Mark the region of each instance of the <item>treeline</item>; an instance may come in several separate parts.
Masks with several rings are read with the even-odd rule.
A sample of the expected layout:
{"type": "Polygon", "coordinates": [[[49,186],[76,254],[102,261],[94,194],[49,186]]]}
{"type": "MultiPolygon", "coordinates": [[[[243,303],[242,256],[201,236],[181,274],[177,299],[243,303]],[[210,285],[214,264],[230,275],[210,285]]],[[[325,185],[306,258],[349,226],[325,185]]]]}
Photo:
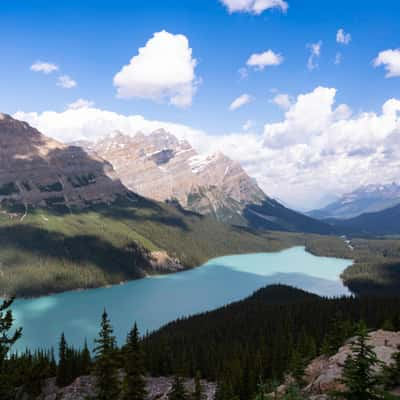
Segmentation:
{"type": "MultiPolygon", "coordinates": [[[[216,400],[255,400],[274,388],[289,372],[300,385],[306,364],[318,354],[334,354],[346,339],[358,333],[361,319],[371,329],[400,330],[400,298],[389,298],[375,297],[327,299],[285,286],[276,285],[261,289],[248,298],[213,311],[175,321],[141,339],[137,325],[133,327],[122,347],[118,347],[110,320],[105,311],[102,316],[101,324],[92,355],[86,342],[80,350],[68,345],[68,338],[61,334],[56,356],[53,351],[26,352],[9,356],[12,345],[22,336],[19,329],[12,336],[12,315],[9,309],[11,301],[5,302],[0,309],[0,398],[5,400],[14,399],[17,392],[22,392],[35,399],[40,392],[45,379],[55,376],[58,387],[69,385],[79,376],[91,374],[96,378],[98,394],[96,400],[143,400],[146,394],[144,376],[176,376],[170,400],[205,400],[201,390],[200,378],[217,382],[216,400]],[[196,389],[194,393],[186,393],[180,377],[196,377],[196,389]]],[[[400,361],[399,370],[391,371],[391,383],[400,378],[400,361]]]]}
{"type": "Polygon", "coordinates": [[[364,321],[370,329],[386,328],[400,330],[400,298],[365,297],[359,298],[346,297],[333,299],[322,298],[299,290],[284,286],[271,286],[258,291],[249,298],[216,310],[173,322],[144,338],[144,347],[147,357],[147,369],[158,375],[166,375],[179,371],[191,377],[197,369],[208,379],[223,382],[227,389],[226,400],[235,393],[241,400],[252,399],[256,393],[259,381],[281,381],[288,370],[300,376],[306,365],[312,358],[322,353],[334,354],[345,340],[355,334],[360,319],[364,321]]]}
{"type": "Polygon", "coordinates": [[[344,271],[341,277],[350,290],[357,295],[366,295],[397,296],[400,292],[400,240],[395,238],[369,239],[351,239],[350,243],[346,243],[344,238],[329,236],[308,236],[305,240],[305,244],[308,251],[315,255],[322,256],[345,258],[354,260],[354,263],[344,271]]]}

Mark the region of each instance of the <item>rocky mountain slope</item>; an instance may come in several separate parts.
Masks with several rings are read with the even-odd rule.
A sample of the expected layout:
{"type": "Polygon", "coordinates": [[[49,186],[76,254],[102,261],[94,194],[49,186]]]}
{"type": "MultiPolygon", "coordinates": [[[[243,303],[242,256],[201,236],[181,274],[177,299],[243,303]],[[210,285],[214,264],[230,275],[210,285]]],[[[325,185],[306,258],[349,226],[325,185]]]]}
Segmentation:
{"type": "Polygon", "coordinates": [[[145,135],[141,133],[131,136],[118,133],[105,138],[96,143],[92,148],[96,153],[111,163],[124,184],[132,190],[144,196],[160,201],[177,200],[182,207],[203,214],[213,214],[219,219],[236,222],[241,220],[241,212],[246,204],[263,202],[267,197],[252,179],[247,175],[238,162],[232,161],[221,153],[212,154],[205,156],[199,155],[187,141],[181,141],[171,134],[161,129],[149,135],[145,135]]]}
{"type": "Polygon", "coordinates": [[[132,190],[144,196],[160,201],[177,201],[183,208],[205,215],[212,215],[218,220],[232,224],[264,229],[326,233],[333,232],[331,227],[287,208],[267,196],[244,170],[239,163],[230,159],[221,153],[201,155],[186,141],[179,140],[170,133],[162,129],[147,135],[141,133],[131,136],[118,132],[92,144],[84,144],[89,151],[97,154],[111,163],[123,183],[132,190]]]}
{"type": "Polygon", "coordinates": [[[127,195],[128,191],[117,178],[110,164],[97,157],[89,157],[82,148],[74,146],[67,146],[45,136],[24,122],[16,120],[5,114],[0,114],[0,204],[10,206],[20,205],[26,208],[32,206],[63,207],[67,208],[76,207],[83,207],[97,203],[107,203],[115,201],[118,197],[127,195]]]}
{"type": "Polygon", "coordinates": [[[365,213],[378,212],[396,205],[400,203],[400,185],[395,183],[389,184],[374,184],[363,186],[350,193],[345,194],[338,200],[321,209],[311,211],[307,214],[312,217],[320,219],[335,218],[342,219],[353,218],[365,213]]]}
{"type": "Polygon", "coordinates": [[[21,296],[34,296],[80,288],[88,288],[114,284],[156,273],[174,271],[199,265],[210,258],[226,254],[274,250],[303,242],[300,235],[261,234],[219,223],[214,219],[201,216],[169,205],[144,198],[128,190],[116,177],[112,166],[102,159],[75,146],[67,146],[45,136],[25,123],[1,114],[0,125],[0,294],[14,294],[21,296]]]}

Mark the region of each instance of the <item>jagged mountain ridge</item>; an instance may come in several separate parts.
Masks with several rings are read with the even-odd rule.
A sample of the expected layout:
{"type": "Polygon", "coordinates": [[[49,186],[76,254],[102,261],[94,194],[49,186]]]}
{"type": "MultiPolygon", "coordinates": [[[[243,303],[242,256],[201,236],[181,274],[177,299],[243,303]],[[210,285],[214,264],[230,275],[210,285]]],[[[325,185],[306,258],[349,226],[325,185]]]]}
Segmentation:
{"type": "Polygon", "coordinates": [[[362,214],[377,212],[390,208],[400,203],[400,185],[394,182],[389,184],[373,184],[362,186],[355,190],[344,195],[338,200],[321,209],[311,211],[306,214],[312,217],[320,219],[334,218],[343,219],[355,218],[362,214]]]}
{"type": "Polygon", "coordinates": [[[220,153],[201,155],[185,140],[179,140],[170,133],[161,129],[146,135],[139,132],[132,136],[117,132],[94,143],[84,144],[89,151],[94,152],[111,163],[123,183],[130,189],[144,196],[160,201],[176,201],[184,208],[204,215],[211,214],[218,220],[229,223],[263,229],[325,233],[332,233],[332,228],[327,225],[285,207],[265,194],[257,184],[244,170],[239,163],[220,153]]]}
{"type": "Polygon", "coordinates": [[[16,120],[5,114],[0,114],[0,204],[9,206],[18,205],[30,206],[61,207],[83,207],[96,203],[107,203],[115,201],[118,197],[127,195],[128,191],[121,183],[115,174],[111,165],[98,157],[89,156],[82,148],[75,146],[68,146],[45,136],[24,122],[16,120]]]}
{"type": "Polygon", "coordinates": [[[199,155],[193,147],[186,141],[180,140],[165,130],[161,129],[147,135],[139,132],[133,136],[126,135],[119,132],[102,139],[88,148],[111,163],[123,183],[132,190],[146,197],[161,201],[177,200],[182,207],[203,214],[210,214],[215,215],[217,219],[234,223],[242,222],[241,212],[248,203],[260,203],[268,198],[257,185],[255,181],[248,176],[238,162],[233,161],[221,153],[205,155],[199,155]]]}

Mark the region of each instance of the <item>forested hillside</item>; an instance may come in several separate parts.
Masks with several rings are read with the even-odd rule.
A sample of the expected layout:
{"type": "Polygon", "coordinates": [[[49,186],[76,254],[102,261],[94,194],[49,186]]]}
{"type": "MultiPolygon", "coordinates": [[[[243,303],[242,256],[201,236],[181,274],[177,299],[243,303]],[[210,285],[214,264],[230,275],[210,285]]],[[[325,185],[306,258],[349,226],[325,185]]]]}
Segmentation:
{"type": "Polygon", "coordinates": [[[286,372],[301,374],[308,362],[318,354],[335,352],[346,338],[354,334],[358,322],[363,319],[369,328],[374,329],[386,326],[400,330],[400,298],[376,298],[372,297],[327,299],[285,286],[270,286],[258,291],[247,299],[210,312],[172,322],[144,339],[148,370],[162,375],[180,372],[191,376],[198,370],[209,379],[219,381],[221,385],[229,389],[222,398],[227,399],[231,396],[236,396],[242,400],[252,399],[256,392],[260,379],[265,382],[280,381],[286,372]]]}
{"type": "Polygon", "coordinates": [[[148,274],[170,272],[180,268],[191,268],[197,266],[211,258],[227,254],[279,250],[297,244],[303,243],[302,234],[269,233],[261,234],[242,228],[234,227],[220,223],[210,217],[206,217],[164,204],[151,201],[132,194],[131,200],[122,200],[111,205],[93,205],[89,208],[58,212],[54,209],[42,208],[29,209],[26,215],[21,212],[0,212],[0,263],[2,275],[0,282],[0,293],[15,294],[19,296],[33,296],[79,288],[91,288],[142,277],[148,274]]]}
{"type": "MultiPolygon", "coordinates": [[[[99,399],[120,399],[130,390],[141,400],[145,396],[143,376],[170,376],[195,377],[217,382],[216,400],[254,400],[257,395],[277,386],[288,373],[292,375],[297,385],[301,386],[304,369],[310,360],[320,354],[333,355],[344,341],[358,332],[360,319],[371,329],[383,328],[390,330],[400,330],[400,298],[377,298],[373,297],[326,299],[290,287],[277,285],[261,289],[248,298],[213,311],[175,321],[141,339],[135,325],[122,348],[117,347],[112,326],[112,315],[103,314],[93,354],[89,350],[87,344],[82,343],[81,350],[68,345],[68,338],[61,334],[57,355],[54,351],[35,351],[31,349],[7,359],[0,353],[0,395],[14,393],[18,388],[35,399],[49,383],[48,379],[55,376],[58,388],[70,385],[77,377],[91,375],[77,382],[75,388],[86,382],[78,399],[92,398],[96,391],[109,397],[95,397],[99,399]]],[[[0,311],[0,333],[4,339],[4,350],[9,350],[22,332],[12,335],[10,316],[5,314],[7,303],[0,311]]],[[[180,390],[180,400],[189,400],[195,394],[183,391],[181,378],[175,378],[174,390],[180,390]]],[[[58,392],[53,382],[53,393],[58,392]]]]}

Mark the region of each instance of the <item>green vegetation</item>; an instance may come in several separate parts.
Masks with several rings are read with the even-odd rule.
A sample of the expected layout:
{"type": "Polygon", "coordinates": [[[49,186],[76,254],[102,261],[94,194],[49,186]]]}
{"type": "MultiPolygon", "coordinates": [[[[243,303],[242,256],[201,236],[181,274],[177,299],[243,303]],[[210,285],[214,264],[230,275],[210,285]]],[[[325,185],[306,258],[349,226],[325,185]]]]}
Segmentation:
{"type": "Polygon", "coordinates": [[[351,249],[343,238],[328,236],[309,236],[306,240],[306,249],[315,255],[353,259],[354,261],[353,265],[346,269],[342,275],[342,279],[352,292],[358,295],[365,295],[369,294],[380,295],[399,295],[400,291],[400,239],[391,238],[373,239],[352,239],[350,243],[351,249]]]}
{"type": "Polygon", "coordinates": [[[375,368],[379,365],[379,361],[373,350],[373,346],[367,344],[368,336],[367,327],[361,322],[357,332],[357,337],[351,348],[353,353],[347,357],[344,365],[342,382],[345,386],[345,390],[339,393],[341,397],[347,400],[378,400],[383,398],[382,394],[380,377],[376,375],[375,368]]]}
{"type": "Polygon", "coordinates": [[[10,386],[10,375],[7,366],[7,356],[12,346],[22,335],[22,329],[20,328],[12,332],[13,318],[12,313],[10,309],[13,299],[3,301],[0,307],[0,399],[5,400],[9,400],[12,389],[10,386]]]}
{"type": "Polygon", "coordinates": [[[97,392],[96,400],[103,400],[118,399],[121,393],[120,380],[118,375],[117,354],[116,338],[113,335],[113,329],[107,314],[105,310],[102,315],[101,326],[98,339],[95,340],[96,346],[94,350],[95,354],[95,364],[94,373],[97,383],[97,392]]]}
{"type": "Polygon", "coordinates": [[[214,311],[175,321],[144,338],[144,347],[147,358],[147,370],[157,375],[168,375],[178,373],[193,377],[197,370],[207,379],[219,382],[219,397],[223,400],[237,396],[241,400],[253,399],[257,392],[258,385],[261,379],[271,387],[270,382],[281,381],[288,372],[297,380],[297,386],[301,386],[304,368],[313,357],[325,351],[327,342],[330,353],[342,345],[347,338],[353,336],[357,331],[359,321],[364,319],[369,329],[377,329],[387,324],[388,319],[395,329],[400,329],[400,298],[367,297],[351,298],[327,299],[285,286],[270,286],[256,292],[249,298],[214,311]]]}
{"type": "Polygon", "coordinates": [[[18,296],[35,296],[80,288],[92,288],[139,278],[149,274],[170,272],[152,261],[151,253],[155,251],[166,251],[171,258],[178,259],[185,268],[195,267],[214,257],[229,254],[279,250],[296,245],[305,245],[312,254],[353,259],[356,263],[345,271],[342,277],[349,288],[356,294],[400,294],[400,239],[351,239],[352,251],[342,238],[334,236],[271,231],[263,232],[217,222],[212,216],[206,217],[187,211],[173,204],[157,203],[132,194],[129,200],[125,199],[111,205],[92,205],[85,210],[67,209],[63,198],[50,198],[51,208],[29,209],[26,215],[24,207],[0,212],[0,294],[14,294],[18,296]]]}
{"type": "Polygon", "coordinates": [[[217,222],[211,218],[204,217],[169,205],[154,202],[135,196],[133,200],[116,203],[110,206],[104,205],[93,206],[85,210],[73,210],[69,212],[37,208],[28,210],[28,214],[23,218],[24,210],[19,213],[0,213],[0,294],[14,294],[18,296],[34,296],[79,288],[92,288],[142,277],[146,274],[169,272],[154,268],[149,260],[151,251],[166,250],[171,257],[179,259],[186,268],[196,267],[211,258],[227,254],[279,250],[305,242],[301,234],[270,233],[260,234],[244,228],[234,227],[217,222]]]}
{"type": "MultiPolygon", "coordinates": [[[[294,378],[284,394],[273,398],[285,400],[305,398],[302,390],[304,368],[311,359],[322,352],[327,342],[339,347],[349,336],[359,335],[353,346],[354,354],[347,360],[343,378],[348,390],[340,394],[341,398],[359,399],[392,398],[374,396],[398,385],[400,352],[395,354],[393,365],[385,369],[379,379],[371,371],[378,361],[367,343],[367,330],[358,322],[365,319],[367,328],[376,329],[389,323],[396,329],[400,329],[400,298],[371,297],[327,299],[285,286],[276,285],[259,290],[247,299],[210,312],[178,320],[141,339],[135,325],[122,349],[116,346],[113,330],[107,314],[103,313],[99,335],[95,342],[95,356],[92,361],[86,345],[82,350],[72,350],[63,336],[60,341],[60,357],[57,364],[51,351],[26,352],[3,359],[0,382],[7,383],[7,400],[18,388],[35,400],[41,389],[43,380],[56,376],[60,386],[66,385],[77,377],[89,373],[95,377],[97,382],[97,399],[131,399],[142,400],[146,394],[142,379],[146,373],[153,376],[162,375],[175,376],[173,388],[169,395],[170,400],[203,399],[200,377],[217,382],[216,400],[268,400],[267,393],[276,392],[279,383],[289,374],[294,378]],[[194,393],[186,393],[182,377],[195,378],[194,393]],[[383,319],[382,308],[386,312],[383,319]]],[[[7,350],[19,338],[17,334],[7,346],[7,350]]]]}
{"type": "Polygon", "coordinates": [[[18,188],[14,182],[9,182],[11,183],[4,184],[1,186],[0,187],[0,196],[6,196],[19,193],[19,189],[18,188]]]}
{"type": "Polygon", "coordinates": [[[168,398],[170,400],[186,400],[189,398],[188,397],[185,390],[182,378],[180,376],[176,375],[170,392],[168,398]]]}
{"type": "Polygon", "coordinates": [[[131,332],[129,333],[124,351],[124,366],[125,374],[123,387],[124,391],[123,400],[143,400],[146,396],[146,386],[144,378],[145,373],[144,362],[144,355],[142,349],[138,328],[136,324],[135,324],[131,332]]]}
{"type": "Polygon", "coordinates": [[[59,182],[54,182],[54,183],[47,185],[39,185],[38,187],[41,192],[61,192],[63,189],[63,187],[61,183],[59,182]]]}

